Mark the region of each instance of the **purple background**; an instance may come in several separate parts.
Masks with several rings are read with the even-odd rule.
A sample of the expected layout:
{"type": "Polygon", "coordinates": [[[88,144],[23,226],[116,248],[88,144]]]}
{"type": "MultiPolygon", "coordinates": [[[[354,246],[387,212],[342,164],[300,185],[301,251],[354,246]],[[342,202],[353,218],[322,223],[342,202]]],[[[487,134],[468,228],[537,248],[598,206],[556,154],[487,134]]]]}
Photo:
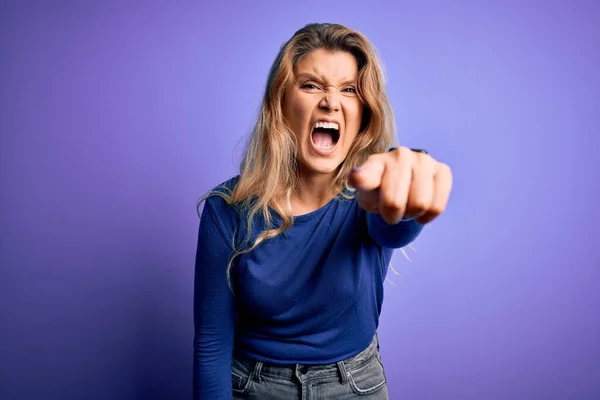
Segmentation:
{"type": "Polygon", "coordinates": [[[600,399],[600,237],[598,223],[600,104],[600,9],[597,2],[565,1],[544,2],[402,2],[394,3],[306,2],[266,2],[250,7],[222,1],[144,3],[4,2],[0,7],[0,312],[0,399],[116,399],[191,398],[192,282],[197,223],[195,200],[208,189],[235,174],[241,149],[257,112],[268,69],[281,44],[305,23],[336,21],[364,32],[379,49],[388,71],[390,93],[403,145],[423,147],[453,167],[456,185],[447,212],[425,230],[409,252],[411,264],[396,252],[393,265],[403,276],[390,273],[380,332],[392,399],[600,399]]]}

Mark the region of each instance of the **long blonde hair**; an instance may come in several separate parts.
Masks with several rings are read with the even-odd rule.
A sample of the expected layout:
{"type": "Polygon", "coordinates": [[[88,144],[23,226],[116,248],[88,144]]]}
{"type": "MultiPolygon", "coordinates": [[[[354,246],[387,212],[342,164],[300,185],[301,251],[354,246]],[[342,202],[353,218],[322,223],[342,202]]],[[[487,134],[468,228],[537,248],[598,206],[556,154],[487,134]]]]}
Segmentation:
{"type": "Polygon", "coordinates": [[[281,199],[288,199],[298,187],[297,149],[293,133],[284,118],[283,109],[286,89],[293,83],[295,66],[304,56],[317,49],[348,52],[356,58],[358,65],[357,93],[363,105],[363,118],[360,131],[340,167],[333,182],[333,192],[348,197],[347,175],[352,168],[363,163],[369,155],[382,152],[396,144],[396,133],[393,113],[385,89],[385,79],[382,65],[374,47],[364,35],[339,24],[315,23],[305,26],[296,32],[281,48],[270,70],[259,116],[245,149],[240,168],[239,180],[233,189],[222,186],[214,189],[198,200],[197,211],[199,215],[201,202],[211,196],[220,196],[229,204],[236,204],[248,222],[246,240],[241,245],[233,244],[234,252],[227,267],[227,277],[229,283],[231,263],[237,256],[252,251],[262,242],[280,234],[293,225],[294,218],[281,203],[281,199]],[[251,242],[252,222],[258,213],[262,213],[267,227],[251,242]],[[281,218],[280,226],[274,225],[271,210],[281,218]]]}

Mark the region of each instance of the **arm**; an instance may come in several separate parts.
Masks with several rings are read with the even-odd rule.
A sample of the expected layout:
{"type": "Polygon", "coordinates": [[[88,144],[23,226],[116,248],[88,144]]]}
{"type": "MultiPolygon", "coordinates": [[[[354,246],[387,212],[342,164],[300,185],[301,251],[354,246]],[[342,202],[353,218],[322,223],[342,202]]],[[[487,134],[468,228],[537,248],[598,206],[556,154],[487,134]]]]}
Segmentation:
{"type": "Polygon", "coordinates": [[[400,248],[412,242],[421,232],[424,224],[431,222],[445,210],[451,190],[453,177],[449,166],[434,159],[423,150],[400,147],[384,153],[373,154],[359,167],[353,168],[348,177],[349,184],[358,190],[358,205],[367,211],[367,225],[369,235],[381,246],[389,248],[400,248]]]}
{"type": "Polygon", "coordinates": [[[389,224],[383,220],[380,214],[368,212],[366,216],[369,235],[380,245],[387,248],[400,248],[409,244],[415,240],[421,232],[424,226],[415,219],[403,219],[399,222],[395,224],[389,224]]]}
{"type": "Polygon", "coordinates": [[[233,296],[227,284],[226,268],[233,251],[232,245],[233,229],[226,220],[226,216],[232,214],[226,210],[226,204],[220,197],[210,197],[205,203],[200,222],[195,264],[194,295],[194,329],[193,396],[194,400],[215,399],[231,399],[232,394],[231,379],[231,359],[233,350],[234,330],[234,305],[233,296]]]}

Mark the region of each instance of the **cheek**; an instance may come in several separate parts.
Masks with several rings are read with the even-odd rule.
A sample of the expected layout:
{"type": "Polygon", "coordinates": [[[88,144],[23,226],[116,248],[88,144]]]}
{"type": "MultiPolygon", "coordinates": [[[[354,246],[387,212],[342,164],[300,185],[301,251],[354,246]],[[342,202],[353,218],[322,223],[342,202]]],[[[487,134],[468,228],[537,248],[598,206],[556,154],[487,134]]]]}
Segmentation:
{"type": "Polygon", "coordinates": [[[285,111],[285,116],[294,132],[297,136],[303,134],[305,130],[304,128],[310,118],[310,108],[307,104],[307,102],[301,100],[296,97],[288,99],[290,100],[286,104],[285,111]]]}
{"type": "Polygon", "coordinates": [[[357,133],[360,128],[363,113],[363,109],[362,104],[358,103],[351,103],[347,108],[346,121],[348,125],[352,129],[353,133],[357,133]]]}

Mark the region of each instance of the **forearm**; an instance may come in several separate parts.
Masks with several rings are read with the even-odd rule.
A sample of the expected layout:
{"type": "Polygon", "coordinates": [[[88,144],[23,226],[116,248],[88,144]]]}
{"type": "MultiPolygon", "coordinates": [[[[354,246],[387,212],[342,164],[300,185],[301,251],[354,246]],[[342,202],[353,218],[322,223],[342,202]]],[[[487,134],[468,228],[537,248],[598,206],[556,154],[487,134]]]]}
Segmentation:
{"type": "Polygon", "coordinates": [[[416,221],[416,219],[404,219],[395,224],[389,224],[383,220],[381,216],[378,214],[367,212],[367,223],[369,234],[377,243],[386,248],[401,248],[413,242],[419,235],[423,229],[423,225],[416,221]]]}
{"type": "Polygon", "coordinates": [[[195,336],[194,347],[193,380],[193,396],[194,400],[198,400],[221,399],[226,400],[231,399],[232,394],[231,377],[232,338],[209,339],[204,333],[195,336]]]}

